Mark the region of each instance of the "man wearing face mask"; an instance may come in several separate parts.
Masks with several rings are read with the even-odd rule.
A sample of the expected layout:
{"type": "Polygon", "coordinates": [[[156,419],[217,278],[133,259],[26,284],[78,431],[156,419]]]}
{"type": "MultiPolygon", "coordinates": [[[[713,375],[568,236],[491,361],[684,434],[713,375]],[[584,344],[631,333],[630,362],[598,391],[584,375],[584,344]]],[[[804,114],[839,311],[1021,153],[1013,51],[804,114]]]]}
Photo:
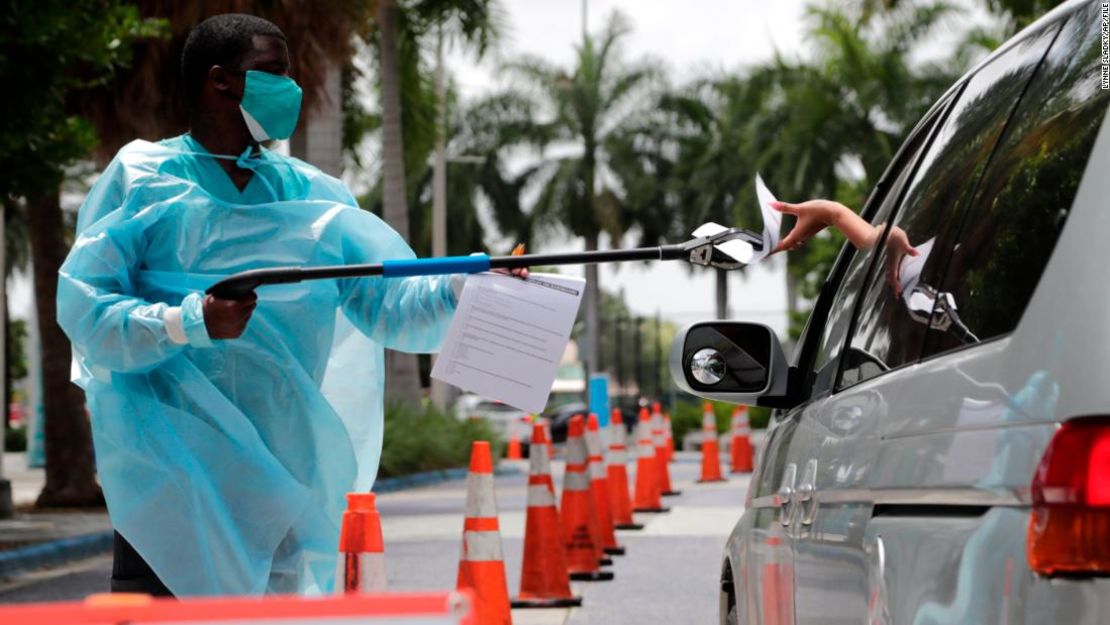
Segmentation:
{"type": "Polygon", "coordinates": [[[291,136],[299,115],[302,91],[289,76],[289,56],[284,34],[268,21],[245,15],[217,15],[195,26],[182,50],[183,79],[191,117],[189,133],[157,143],[135,141],[123,148],[97,181],[79,211],[76,242],[59,272],[58,319],[75,348],[74,381],[85,390],[92,421],[98,468],[116,535],[112,590],[176,596],[330,592],[334,584],[339,524],[346,492],[371,489],[382,445],[383,348],[426,353],[439,347],[455,307],[458,281],[447,277],[357,278],[265,287],[247,301],[220,300],[204,294],[205,288],[232,273],[262,267],[373,263],[414,257],[406,243],[382,221],[361,209],[343,183],[301,161],[266,150],[261,143],[291,136]]]}

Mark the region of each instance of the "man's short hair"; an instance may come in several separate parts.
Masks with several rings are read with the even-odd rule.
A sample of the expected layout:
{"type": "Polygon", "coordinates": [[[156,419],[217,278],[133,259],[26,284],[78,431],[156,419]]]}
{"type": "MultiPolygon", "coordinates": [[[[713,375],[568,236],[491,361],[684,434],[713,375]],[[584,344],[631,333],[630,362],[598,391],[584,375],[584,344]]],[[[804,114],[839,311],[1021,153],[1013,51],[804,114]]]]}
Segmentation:
{"type": "Polygon", "coordinates": [[[182,51],[182,77],[185,93],[190,109],[194,106],[211,66],[218,65],[231,69],[239,69],[245,57],[253,48],[253,36],[272,36],[286,41],[284,33],[274,24],[259,17],[243,14],[222,14],[210,17],[197,24],[188,35],[182,51]]]}

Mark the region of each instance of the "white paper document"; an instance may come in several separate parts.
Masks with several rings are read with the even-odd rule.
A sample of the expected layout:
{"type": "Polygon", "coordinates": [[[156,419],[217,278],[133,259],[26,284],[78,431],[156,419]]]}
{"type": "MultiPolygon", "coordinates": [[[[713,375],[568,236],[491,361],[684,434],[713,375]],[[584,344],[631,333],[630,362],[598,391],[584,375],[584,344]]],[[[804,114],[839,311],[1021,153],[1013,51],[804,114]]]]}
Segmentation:
{"type": "Polygon", "coordinates": [[[913,307],[911,300],[915,288],[919,282],[921,274],[930,255],[935,241],[935,237],[915,247],[918,252],[917,256],[906,256],[901,259],[901,264],[899,268],[899,279],[902,297],[907,305],[913,307]]]}
{"type": "MultiPolygon", "coordinates": [[[[770,206],[777,201],[766,186],[760,175],[756,174],[755,188],[762,219],[762,229],[763,247],[762,251],[756,251],[747,242],[737,239],[730,240],[716,246],[718,250],[745,264],[751,264],[766,258],[779,245],[782,219],[782,214],[770,206]]],[[[725,226],[712,222],[707,222],[695,230],[692,234],[696,237],[708,237],[727,230],[725,226]]]]}
{"type": "Polygon", "coordinates": [[[526,281],[492,272],[468,276],[446,338],[431,374],[435,378],[490,399],[497,400],[522,410],[539,413],[544,409],[579,308],[585,285],[585,279],[560,275],[532,273],[526,281]]]}
{"type": "Polygon", "coordinates": [[[755,180],[757,198],[763,220],[763,250],[757,253],[752,262],[760,260],[770,255],[779,244],[782,219],[782,214],[770,206],[777,201],[773,194],[768,189],[761,176],[757,173],[755,180]]]}

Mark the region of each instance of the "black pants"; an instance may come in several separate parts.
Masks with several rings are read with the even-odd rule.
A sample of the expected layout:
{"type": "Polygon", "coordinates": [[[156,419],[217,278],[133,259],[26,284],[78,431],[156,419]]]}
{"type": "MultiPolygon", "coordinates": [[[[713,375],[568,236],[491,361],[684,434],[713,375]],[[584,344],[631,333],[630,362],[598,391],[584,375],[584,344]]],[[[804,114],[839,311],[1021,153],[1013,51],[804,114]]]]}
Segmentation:
{"type": "Polygon", "coordinates": [[[171,593],[141,556],[119,533],[115,531],[113,546],[113,564],[110,585],[111,592],[134,593],[142,593],[160,597],[173,597],[171,593]]]}

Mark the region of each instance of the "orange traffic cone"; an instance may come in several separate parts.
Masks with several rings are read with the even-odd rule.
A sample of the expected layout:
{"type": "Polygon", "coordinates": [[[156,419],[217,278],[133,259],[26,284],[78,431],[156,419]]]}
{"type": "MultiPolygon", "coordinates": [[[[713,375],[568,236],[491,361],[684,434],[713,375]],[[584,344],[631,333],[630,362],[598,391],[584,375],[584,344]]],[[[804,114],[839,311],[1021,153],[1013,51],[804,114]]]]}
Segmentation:
{"type": "Polygon", "coordinates": [[[669,463],[674,461],[674,454],[675,446],[673,438],[673,432],[671,420],[668,412],[663,411],[665,445],[667,462],[669,463]]]}
{"type": "Polygon", "coordinates": [[[470,589],[474,597],[478,625],[496,624],[512,625],[505,570],[503,561],[493,482],[493,467],[489,443],[485,441],[475,441],[472,445],[470,470],[466,480],[467,494],[462,549],[458,570],[457,590],[470,589]]]}
{"type": "Polygon", "coordinates": [[[616,529],[637,530],[643,529],[643,525],[633,522],[626,463],[626,432],[620,409],[613,409],[610,422],[610,440],[607,471],[610,506],[614,523],[616,529]]]}
{"type": "Polygon", "coordinates": [[[506,454],[506,460],[520,460],[523,458],[519,430],[520,424],[514,420],[508,422],[509,438],[506,454]]]}
{"type": "Polygon", "coordinates": [[[725,481],[721,473],[719,441],[717,437],[716,418],[712,405],[705,401],[703,409],[701,476],[698,481],[702,483],[709,482],[720,482],[725,481]]]}
{"type": "Polygon", "coordinates": [[[562,532],[555,503],[554,487],[550,471],[550,461],[546,449],[550,444],[543,425],[537,422],[533,427],[530,451],[530,473],[528,483],[527,514],[520,595],[510,603],[515,608],[575,607],[581,605],[582,599],[572,595],[569,583],[569,575],[562,532]]]}
{"type": "Polygon", "coordinates": [[[611,555],[625,555],[625,548],[617,543],[612,514],[609,503],[609,492],[607,472],[600,435],[599,423],[596,414],[589,413],[587,424],[586,440],[588,453],[588,467],[590,478],[590,486],[598,513],[604,553],[611,555]]]}
{"type": "Polygon", "coordinates": [[[653,411],[651,424],[652,439],[656,449],[656,466],[659,489],[662,496],[674,496],[682,493],[673,489],[671,483],[669,467],[670,456],[665,431],[665,424],[660,403],[656,402],[653,406],[653,411]]]}
{"type": "Polygon", "coordinates": [[[347,498],[348,506],[342,517],[336,584],[336,594],[350,594],[386,591],[386,578],[384,562],[384,548],[379,514],[375,506],[376,495],[372,493],[348,493],[347,498]]]}
{"type": "Polygon", "coordinates": [[[541,418],[545,431],[546,437],[549,442],[547,449],[549,459],[554,459],[554,443],[551,431],[550,423],[550,419],[545,418],[541,418]]]}
{"type": "Polygon", "coordinates": [[[598,570],[603,554],[599,520],[590,488],[588,469],[588,456],[585,438],[585,421],[579,414],[569,421],[566,449],[566,464],[561,505],[561,515],[570,579],[585,581],[613,580],[613,572],[598,570]]]}
{"type": "Polygon", "coordinates": [[[652,439],[652,429],[651,418],[646,408],[641,408],[637,428],[637,464],[634,500],[633,504],[635,512],[655,513],[670,511],[661,504],[659,484],[658,485],[659,473],[656,467],[657,463],[661,461],[657,456],[657,450],[652,439]]]}
{"type": "Polygon", "coordinates": [[[753,469],[752,447],[750,437],[750,425],[746,406],[738,406],[734,411],[732,417],[732,436],[730,444],[730,469],[732,473],[751,473],[753,469]]]}

